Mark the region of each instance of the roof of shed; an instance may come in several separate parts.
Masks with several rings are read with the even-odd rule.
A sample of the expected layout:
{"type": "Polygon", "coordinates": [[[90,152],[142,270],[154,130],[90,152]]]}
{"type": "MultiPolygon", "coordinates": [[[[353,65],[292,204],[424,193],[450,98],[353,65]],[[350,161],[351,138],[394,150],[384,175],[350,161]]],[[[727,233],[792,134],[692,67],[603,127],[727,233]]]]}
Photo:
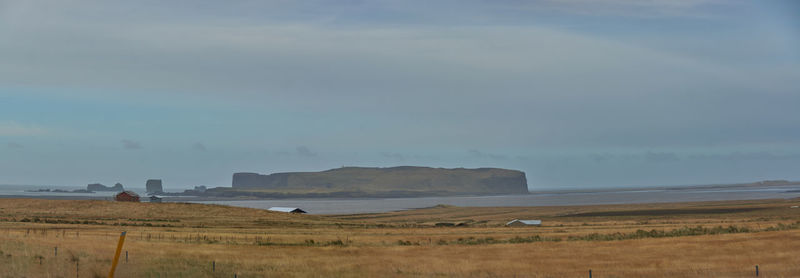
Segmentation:
{"type": "Polygon", "coordinates": [[[284,212],[291,212],[302,213],[306,213],[305,211],[299,208],[293,207],[271,207],[267,210],[273,211],[284,212]]]}
{"type": "Polygon", "coordinates": [[[136,193],[135,192],[126,190],[126,191],[121,192],[116,195],[118,195],[124,193],[129,195],[131,196],[138,197],[140,196],[136,193]]]}
{"type": "Polygon", "coordinates": [[[523,220],[515,219],[511,221],[505,224],[508,225],[509,225],[515,222],[519,222],[524,224],[527,225],[541,225],[542,220],[523,220]]]}

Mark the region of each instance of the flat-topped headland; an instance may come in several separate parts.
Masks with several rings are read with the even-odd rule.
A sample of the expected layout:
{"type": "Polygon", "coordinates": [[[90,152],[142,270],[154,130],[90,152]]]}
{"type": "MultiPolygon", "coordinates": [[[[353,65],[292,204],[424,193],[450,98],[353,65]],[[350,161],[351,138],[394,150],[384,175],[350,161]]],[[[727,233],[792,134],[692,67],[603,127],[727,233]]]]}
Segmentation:
{"type": "Polygon", "coordinates": [[[433,196],[480,195],[528,194],[525,172],[496,168],[480,168],[474,169],[456,168],[452,169],[409,166],[383,168],[345,167],[317,172],[298,172],[276,173],[267,175],[256,173],[233,173],[232,187],[208,189],[205,195],[230,197],[241,196],[274,198],[307,197],[410,197],[433,196]]]}

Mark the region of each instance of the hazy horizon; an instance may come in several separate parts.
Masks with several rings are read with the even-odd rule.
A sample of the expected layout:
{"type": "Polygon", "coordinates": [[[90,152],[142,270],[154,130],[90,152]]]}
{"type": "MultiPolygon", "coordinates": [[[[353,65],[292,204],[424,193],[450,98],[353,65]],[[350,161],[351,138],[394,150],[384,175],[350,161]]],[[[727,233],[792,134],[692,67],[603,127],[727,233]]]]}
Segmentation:
{"type": "MultiPolygon", "coordinates": [[[[776,181],[774,180],[753,180],[749,181],[742,181],[722,183],[718,182],[707,183],[667,184],[655,185],[657,184],[647,185],[598,185],[592,186],[570,185],[564,185],[553,187],[542,186],[534,188],[529,188],[530,192],[545,191],[574,190],[626,190],[628,189],[637,190],[635,189],[685,187],[690,188],[695,186],[729,185],[746,184],[767,181],[776,181]]],[[[34,188],[55,189],[59,188],[80,189],[85,189],[88,184],[98,183],[110,187],[119,182],[91,182],[84,184],[8,184],[0,183],[0,186],[27,188],[34,188]]],[[[166,192],[181,192],[187,189],[191,189],[195,186],[201,185],[209,187],[230,187],[231,183],[225,184],[208,184],[186,185],[169,184],[168,181],[165,181],[164,188],[166,192]]],[[[145,180],[140,183],[123,184],[124,188],[129,189],[134,189],[145,190],[145,180]]],[[[785,180],[789,182],[799,182],[796,180],[785,180]]],[[[272,174],[270,173],[261,173],[264,174],[272,174]]]]}
{"type": "Polygon", "coordinates": [[[0,143],[0,184],[65,185],[80,186],[95,182],[144,188],[145,179],[163,179],[165,189],[184,189],[196,185],[229,186],[233,172],[267,173],[326,170],[343,166],[384,167],[404,165],[452,168],[496,167],[525,171],[530,190],[739,183],[766,180],[800,180],[800,1],[760,1],[676,0],[672,1],[599,0],[489,1],[385,1],[224,1],[43,1],[0,1],[0,143]]]}

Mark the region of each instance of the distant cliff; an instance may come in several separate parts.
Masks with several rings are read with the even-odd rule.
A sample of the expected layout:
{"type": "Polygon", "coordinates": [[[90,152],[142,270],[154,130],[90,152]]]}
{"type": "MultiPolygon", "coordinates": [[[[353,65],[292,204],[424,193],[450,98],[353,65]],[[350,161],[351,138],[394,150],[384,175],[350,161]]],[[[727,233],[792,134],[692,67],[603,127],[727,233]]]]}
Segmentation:
{"type": "Polygon", "coordinates": [[[118,183],[117,183],[112,187],[108,187],[103,185],[103,184],[96,183],[94,184],[88,184],[87,187],[87,191],[114,191],[119,192],[124,191],[122,184],[118,183]]]}
{"type": "Polygon", "coordinates": [[[163,180],[157,179],[148,179],[146,182],[146,192],[149,193],[161,193],[163,192],[162,181],[163,180]]]}
{"type": "Polygon", "coordinates": [[[466,169],[462,168],[452,169],[405,166],[400,167],[380,168],[346,167],[319,172],[294,172],[265,175],[254,173],[234,173],[231,189],[218,189],[217,193],[228,192],[220,195],[237,195],[233,192],[251,192],[254,197],[259,195],[273,197],[277,194],[296,196],[304,194],[317,197],[332,196],[340,197],[353,196],[363,197],[374,196],[386,197],[397,196],[434,196],[457,195],[528,194],[525,173],[521,171],[493,168],[466,169]]]}

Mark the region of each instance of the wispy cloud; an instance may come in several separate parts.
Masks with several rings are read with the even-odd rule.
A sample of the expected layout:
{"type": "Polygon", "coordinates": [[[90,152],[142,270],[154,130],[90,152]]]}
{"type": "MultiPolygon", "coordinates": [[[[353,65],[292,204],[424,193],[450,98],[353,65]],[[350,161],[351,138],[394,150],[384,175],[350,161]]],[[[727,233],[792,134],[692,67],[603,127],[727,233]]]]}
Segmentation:
{"type": "Polygon", "coordinates": [[[20,149],[24,147],[24,146],[18,143],[14,142],[8,142],[7,145],[8,148],[13,149],[20,149]]]}
{"type": "Polygon", "coordinates": [[[121,140],[124,149],[131,150],[137,150],[142,148],[142,145],[138,142],[133,141],[125,139],[121,140]]]}
{"type": "Polygon", "coordinates": [[[381,156],[384,158],[389,159],[396,161],[403,161],[405,160],[405,156],[404,155],[399,153],[385,152],[381,152],[381,156]]]}
{"type": "Polygon", "coordinates": [[[191,148],[196,151],[206,151],[207,149],[205,145],[201,143],[197,142],[193,144],[191,148]]]}
{"type": "Polygon", "coordinates": [[[743,160],[795,160],[800,159],[800,153],[784,153],[760,152],[731,152],[733,153],[713,154],[698,154],[688,156],[692,159],[703,160],[726,160],[730,161],[743,160]]]}
{"type": "Polygon", "coordinates": [[[727,1],[719,0],[665,0],[661,1],[657,0],[653,1],[643,0],[547,0],[543,1],[533,1],[529,3],[517,4],[517,7],[530,10],[549,11],[554,11],[568,14],[583,15],[616,16],[640,18],[678,18],[682,17],[699,18],[718,17],[719,13],[712,12],[714,8],[728,7],[741,4],[741,1],[731,0],[727,1]]]}
{"type": "Polygon", "coordinates": [[[317,156],[317,153],[310,150],[308,147],[304,146],[299,146],[297,147],[296,148],[296,154],[300,156],[308,157],[312,157],[317,156]]]}
{"type": "Polygon", "coordinates": [[[592,154],[589,154],[590,159],[598,163],[610,161],[616,157],[614,154],[606,153],[596,153],[592,154]]]}
{"type": "Polygon", "coordinates": [[[488,153],[473,149],[474,150],[469,150],[468,152],[471,156],[475,158],[484,159],[489,158],[487,159],[502,160],[506,160],[508,157],[505,155],[500,154],[488,153]]]}
{"type": "Polygon", "coordinates": [[[43,135],[49,132],[46,129],[38,126],[22,124],[17,122],[11,121],[6,121],[4,122],[0,122],[0,136],[32,136],[43,135]]]}
{"type": "Polygon", "coordinates": [[[674,153],[670,152],[645,152],[644,157],[645,161],[650,162],[660,163],[665,162],[670,162],[679,161],[680,159],[678,155],[674,153]]]}

